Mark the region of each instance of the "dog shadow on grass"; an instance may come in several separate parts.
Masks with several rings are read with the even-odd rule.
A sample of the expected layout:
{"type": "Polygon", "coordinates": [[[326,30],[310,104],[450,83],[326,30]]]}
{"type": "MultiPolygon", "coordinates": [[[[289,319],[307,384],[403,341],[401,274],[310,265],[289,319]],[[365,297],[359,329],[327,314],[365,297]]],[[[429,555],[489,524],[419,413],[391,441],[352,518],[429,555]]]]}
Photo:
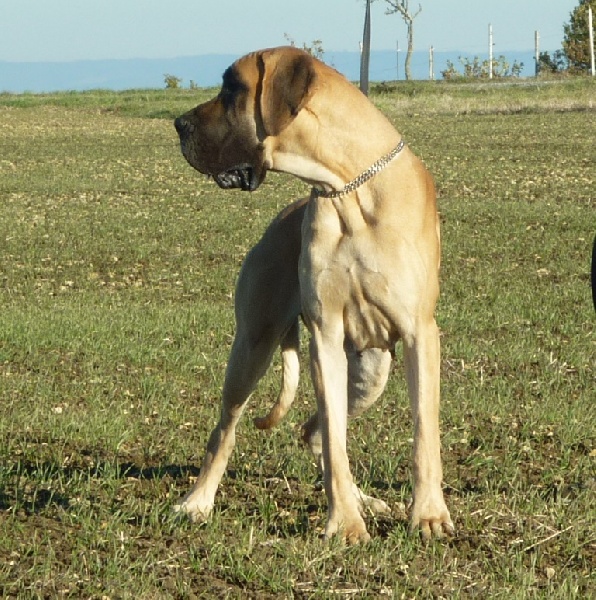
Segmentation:
{"type": "MultiPolygon", "coordinates": [[[[57,462],[20,458],[6,467],[0,492],[0,511],[14,512],[24,517],[50,515],[56,510],[65,511],[80,510],[81,501],[89,504],[106,503],[113,506],[115,501],[105,490],[107,481],[117,482],[118,489],[127,483],[134,485],[129,494],[146,497],[146,492],[138,488],[146,482],[157,482],[151,493],[157,502],[162,500],[167,513],[165,498],[168,491],[182,495],[190,480],[199,476],[200,468],[190,464],[143,465],[131,460],[103,459],[91,458],[92,453],[84,454],[73,464],[64,465],[57,462]]],[[[278,474],[263,474],[242,466],[241,469],[228,468],[222,486],[226,491],[219,499],[214,511],[220,515],[240,515],[265,521],[267,535],[277,538],[287,538],[304,536],[323,528],[326,515],[326,498],[320,479],[303,480],[278,474]]],[[[370,517],[369,526],[376,536],[385,537],[397,528],[406,527],[407,521],[401,508],[397,502],[391,515],[370,517]]],[[[398,482],[373,481],[368,487],[370,492],[380,496],[402,496],[406,485],[398,482]]],[[[135,521],[135,516],[131,515],[128,522],[135,521]]]]}
{"type": "Polygon", "coordinates": [[[139,482],[161,480],[170,481],[182,479],[186,481],[199,475],[199,468],[191,465],[178,465],[140,466],[134,462],[104,459],[97,460],[91,459],[91,453],[83,453],[75,464],[63,464],[50,460],[46,461],[16,457],[14,462],[3,465],[3,472],[0,482],[0,512],[12,510],[30,515],[42,513],[53,507],[68,510],[80,501],[82,495],[81,486],[87,487],[90,501],[97,495],[89,481],[103,482],[110,481],[135,480],[139,482]]]}

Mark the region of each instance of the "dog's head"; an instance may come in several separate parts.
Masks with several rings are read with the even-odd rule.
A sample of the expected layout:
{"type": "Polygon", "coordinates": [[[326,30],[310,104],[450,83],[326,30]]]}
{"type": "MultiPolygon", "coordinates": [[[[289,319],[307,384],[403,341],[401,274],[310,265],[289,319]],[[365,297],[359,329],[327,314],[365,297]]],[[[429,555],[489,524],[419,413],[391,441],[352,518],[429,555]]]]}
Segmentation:
{"type": "Polygon", "coordinates": [[[175,126],[180,138],[182,153],[190,164],[200,172],[213,177],[220,187],[254,191],[261,184],[272,165],[264,140],[278,136],[284,131],[306,105],[313,93],[316,77],[316,60],[305,52],[291,47],[283,47],[255,52],[240,58],[225,71],[220,92],[215,98],[195,108],[176,119],[175,126]]]}

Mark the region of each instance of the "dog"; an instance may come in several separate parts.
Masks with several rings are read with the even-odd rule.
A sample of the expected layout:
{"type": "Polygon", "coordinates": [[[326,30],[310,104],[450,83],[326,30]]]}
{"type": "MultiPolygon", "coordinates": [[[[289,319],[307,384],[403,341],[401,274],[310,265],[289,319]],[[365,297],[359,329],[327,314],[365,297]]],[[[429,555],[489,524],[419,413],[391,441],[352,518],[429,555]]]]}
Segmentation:
{"type": "MultiPolygon", "coordinates": [[[[266,372],[277,348],[281,349],[282,365],[281,387],[276,401],[266,416],[254,418],[255,427],[264,430],[276,426],[288,412],[295,397],[299,381],[300,320],[301,306],[298,271],[298,263],[301,247],[301,227],[308,198],[301,198],[282,210],[270,224],[261,239],[248,253],[239,272],[235,293],[235,312],[236,330],[227,366],[222,395],[222,419],[211,435],[204,463],[194,489],[201,493],[191,493],[185,502],[177,506],[178,510],[188,511],[195,520],[206,520],[213,507],[215,494],[232,450],[235,426],[247,401],[258,382],[266,372]]],[[[357,416],[382,393],[389,371],[389,358],[378,361],[379,350],[369,349],[362,353],[350,355],[350,377],[349,381],[350,415],[357,416]],[[371,386],[369,380],[377,383],[371,386]],[[379,364],[384,370],[379,372],[379,364]]],[[[316,413],[303,427],[303,440],[310,448],[322,471],[321,440],[316,413]]],[[[364,509],[380,514],[389,512],[389,507],[382,501],[369,497],[354,486],[354,491],[364,509]]]]}
{"type": "MultiPolygon", "coordinates": [[[[409,527],[426,539],[454,534],[454,527],[443,497],[439,418],[440,340],[434,314],[439,292],[440,234],[433,179],[390,122],[359,90],[332,68],[293,46],[260,50],[244,56],[226,70],[218,96],[186,113],[174,121],[184,157],[197,171],[209,175],[224,189],[257,190],[269,170],[293,174],[313,186],[309,200],[290,213],[301,220],[299,245],[280,243],[281,272],[297,268],[297,289],[287,290],[289,296],[267,298],[262,313],[290,302],[292,317],[265,345],[269,350],[279,341],[282,348],[284,379],[281,396],[261,425],[273,425],[289,406],[283,390],[294,386],[298,313],[308,329],[311,376],[317,401],[317,412],[304,426],[304,437],[317,457],[323,476],[329,511],[324,536],[338,535],[351,544],[370,539],[363,517],[365,507],[380,512],[387,507],[382,501],[364,496],[353,481],[346,449],[347,417],[364,411],[383,391],[390,368],[390,353],[399,339],[403,342],[406,375],[414,424],[413,495],[409,527]]],[[[236,334],[226,375],[220,419],[209,440],[198,481],[177,507],[195,519],[205,519],[212,509],[216,490],[234,445],[235,429],[252,389],[269,361],[261,357],[260,338],[236,334]],[[240,363],[256,351],[257,359],[240,363]]],[[[244,264],[239,283],[253,274],[244,264]]],[[[244,307],[242,298],[237,298],[237,320],[244,307]]]]}

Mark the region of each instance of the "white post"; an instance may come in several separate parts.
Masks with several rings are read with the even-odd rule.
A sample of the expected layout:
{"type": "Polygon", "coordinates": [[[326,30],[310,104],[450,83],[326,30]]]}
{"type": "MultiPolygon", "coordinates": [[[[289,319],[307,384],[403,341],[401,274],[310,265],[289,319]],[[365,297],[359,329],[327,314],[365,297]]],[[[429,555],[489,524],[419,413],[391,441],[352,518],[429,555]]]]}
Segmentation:
{"type": "Polygon", "coordinates": [[[535,33],[535,74],[537,78],[539,76],[540,68],[540,56],[539,51],[540,35],[538,30],[536,30],[535,33]]]}
{"type": "Polygon", "coordinates": [[[432,45],[431,44],[429,51],[429,79],[434,82],[434,49],[432,45]]]}
{"type": "Polygon", "coordinates": [[[397,80],[399,80],[399,50],[400,52],[399,46],[399,42],[400,41],[396,40],[396,52],[397,60],[396,58],[397,76],[397,80]]]}
{"type": "Polygon", "coordinates": [[[591,68],[591,75],[594,77],[596,74],[595,62],[594,43],[593,22],[593,18],[592,9],[589,5],[588,12],[588,19],[589,41],[590,48],[591,68]]]}
{"type": "Polygon", "coordinates": [[[493,39],[492,24],[489,24],[489,79],[493,79],[493,39]]]}

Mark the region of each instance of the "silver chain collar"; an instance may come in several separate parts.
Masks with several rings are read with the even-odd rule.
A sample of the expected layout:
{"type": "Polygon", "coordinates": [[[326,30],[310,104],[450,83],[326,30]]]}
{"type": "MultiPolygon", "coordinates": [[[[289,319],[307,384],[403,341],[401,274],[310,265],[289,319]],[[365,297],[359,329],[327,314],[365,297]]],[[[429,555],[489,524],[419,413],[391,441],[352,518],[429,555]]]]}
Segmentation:
{"type": "Polygon", "coordinates": [[[405,147],[405,143],[402,138],[395,148],[378,160],[365,171],[347,184],[342,190],[327,192],[313,187],[313,192],[315,197],[332,198],[338,198],[348,194],[354,191],[373,177],[390,163],[405,147]]]}

